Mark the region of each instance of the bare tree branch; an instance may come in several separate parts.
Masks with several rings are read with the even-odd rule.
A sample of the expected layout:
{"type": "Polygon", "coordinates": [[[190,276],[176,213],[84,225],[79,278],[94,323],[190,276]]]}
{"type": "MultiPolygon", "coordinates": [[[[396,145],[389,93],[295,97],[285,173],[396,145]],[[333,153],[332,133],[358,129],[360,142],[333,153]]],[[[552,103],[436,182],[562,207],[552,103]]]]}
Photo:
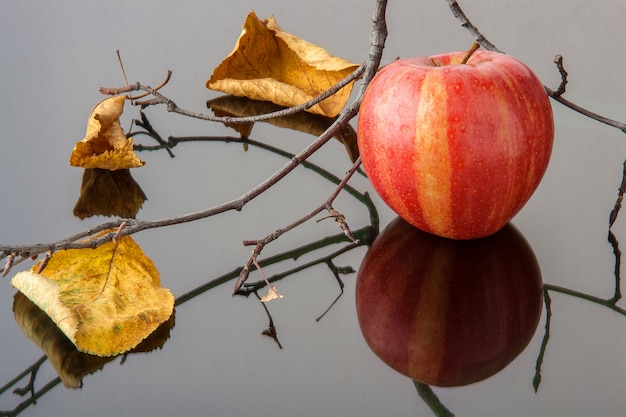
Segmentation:
{"type": "MultiPolygon", "coordinates": [[[[366,64],[361,64],[355,71],[321,94],[313,99],[301,104],[273,112],[261,115],[243,117],[219,116],[214,116],[202,113],[193,112],[180,107],[171,99],[156,91],[163,86],[163,82],[159,87],[155,88],[137,83],[118,88],[112,88],[102,87],[98,90],[103,94],[112,95],[116,95],[133,91],[143,91],[147,93],[136,97],[128,97],[128,99],[135,100],[140,97],[151,95],[155,98],[143,101],[137,101],[135,104],[145,107],[151,105],[163,104],[167,106],[167,110],[184,116],[208,121],[226,123],[249,123],[261,121],[296,113],[307,110],[320,102],[336,93],[347,85],[360,77],[364,72],[366,68],[366,64]]],[[[168,76],[166,80],[169,80],[170,72],[168,72],[168,76]]]]}
{"type": "MultiPolygon", "coordinates": [[[[143,230],[175,225],[199,220],[232,210],[241,211],[246,204],[268,190],[319,149],[342,129],[358,112],[363,93],[367,85],[379,67],[387,32],[385,18],[386,0],[378,0],[374,12],[369,59],[348,77],[314,100],[295,107],[296,111],[300,111],[311,106],[333,94],[348,83],[364,74],[359,95],[348,107],[343,110],[333,124],[313,142],[290,160],[285,166],[238,198],[201,211],[164,219],[150,220],[120,219],[102,224],[94,228],[55,242],[46,244],[14,245],[0,245],[0,260],[15,253],[22,254],[22,260],[46,252],[67,249],[94,248],[112,240],[116,233],[111,232],[86,242],[75,242],[78,240],[108,229],[119,228],[122,223],[127,222],[125,229],[119,232],[119,237],[133,234],[143,230]]],[[[181,109],[171,100],[152,88],[138,83],[119,89],[103,89],[108,94],[141,90],[149,92],[157,101],[167,105],[168,111],[212,121],[235,123],[247,123],[287,114],[283,111],[258,116],[241,118],[227,117],[217,117],[197,114],[181,109]]],[[[295,112],[292,108],[284,111],[295,112]]]]}
{"type": "Polygon", "coordinates": [[[469,31],[475,39],[484,49],[497,52],[502,52],[481,33],[476,26],[471,23],[465,14],[456,0],[447,0],[449,6],[455,18],[460,21],[461,25],[469,31]]]}

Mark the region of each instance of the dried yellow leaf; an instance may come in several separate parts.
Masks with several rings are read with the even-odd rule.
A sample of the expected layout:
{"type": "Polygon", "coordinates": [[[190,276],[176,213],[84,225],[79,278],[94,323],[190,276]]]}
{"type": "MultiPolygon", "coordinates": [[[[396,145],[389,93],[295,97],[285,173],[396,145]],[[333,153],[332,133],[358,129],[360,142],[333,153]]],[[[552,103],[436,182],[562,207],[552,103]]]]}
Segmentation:
{"type": "Polygon", "coordinates": [[[116,242],[108,242],[95,249],[73,249],[57,252],[51,257],[45,270],[40,274],[28,271],[17,273],[11,284],[47,313],[50,317],[80,351],[100,356],[110,356],[125,352],[135,347],[172,315],[174,303],[174,298],[170,291],[161,286],[158,272],[152,262],[129,235],[116,242]]]}
{"type": "Polygon", "coordinates": [[[70,156],[70,165],[85,168],[99,168],[112,170],[133,168],[142,166],[146,164],[136,156],[133,150],[133,138],[127,138],[120,124],[119,119],[123,111],[126,96],[115,96],[101,101],[93,109],[88,120],[87,131],[85,136],[81,141],[77,142],[70,156]]]}
{"type": "MultiPolygon", "coordinates": [[[[318,96],[354,71],[359,66],[346,60],[332,55],[324,49],[283,31],[276,22],[273,16],[262,21],[252,11],[247,18],[240,36],[234,49],[215,70],[206,84],[207,88],[233,95],[258,100],[270,101],[281,106],[292,106],[304,103],[318,96]]],[[[353,84],[352,82],[334,95],[312,107],[309,111],[329,117],[335,117],[345,105],[351,92],[353,84]]]]}

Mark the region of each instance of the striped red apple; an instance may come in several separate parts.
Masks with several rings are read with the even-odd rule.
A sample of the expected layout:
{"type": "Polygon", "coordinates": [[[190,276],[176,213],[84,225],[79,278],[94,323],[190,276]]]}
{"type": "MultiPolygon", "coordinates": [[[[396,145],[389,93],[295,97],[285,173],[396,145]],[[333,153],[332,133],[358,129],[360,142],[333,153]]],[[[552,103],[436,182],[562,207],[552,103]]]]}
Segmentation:
{"type": "Polygon", "coordinates": [[[537,188],[547,168],[552,148],[554,133],[553,117],[549,99],[539,79],[524,63],[508,55],[494,52],[471,50],[434,56],[396,60],[381,69],[366,89],[360,109],[358,125],[358,145],[363,165],[374,188],[386,204],[408,222],[427,232],[454,239],[470,239],[488,236],[501,228],[519,212],[537,188]]]}
{"type": "Polygon", "coordinates": [[[395,370],[417,381],[436,386],[460,386],[480,381],[500,371],[522,352],[534,335],[542,310],[542,282],[540,269],[533,251],[522,235],[510,224],[491,236],[474,240],[451,240],[420,231],[400,218],[395,219],[381,232],[365,256],[358,272],[356,284],[356,307],[359,324],[365,340],[374,353],[395,370]]]}

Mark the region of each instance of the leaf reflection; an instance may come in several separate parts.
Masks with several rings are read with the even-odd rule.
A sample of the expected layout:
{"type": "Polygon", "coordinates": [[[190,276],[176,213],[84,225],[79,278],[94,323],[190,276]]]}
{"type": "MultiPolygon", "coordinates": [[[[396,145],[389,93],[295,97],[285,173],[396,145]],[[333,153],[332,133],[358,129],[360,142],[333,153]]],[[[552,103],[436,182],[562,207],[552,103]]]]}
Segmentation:
{"type": "Polygon", "coordinates": [[[118,216],[124,218],[134,218],[147,198],[144,192],[132,176],[129,169],[112,170],[96,168],[84,169],[79,197],[73,210],[74,215],[82,220],[88,217],[99,215],[106,216],[118,216]]]}
{"type": "MultiPolygon", "coordinates": [[[[270,102],[254,100],[232,96],[223,96],[207,101],[207,107],[211,109],[216,116],[248,117],[275,112],[285,108],[270,102]]],[[[302,111],[298,113],[281,116],[266,120],[265,122],[277,127],[289,129],[310,134],[316,137],[323,134],[336,119],[302,111]]],[[[356,131],[347,123],[346,127],[334,137],[344,145],[352,163],[356,160],[359,155],[356,131]]],[[[234,129],[244,138],[249,137],[254,123],[244,124],[237,124],[225,123],[226,126],[234,129]]]]}

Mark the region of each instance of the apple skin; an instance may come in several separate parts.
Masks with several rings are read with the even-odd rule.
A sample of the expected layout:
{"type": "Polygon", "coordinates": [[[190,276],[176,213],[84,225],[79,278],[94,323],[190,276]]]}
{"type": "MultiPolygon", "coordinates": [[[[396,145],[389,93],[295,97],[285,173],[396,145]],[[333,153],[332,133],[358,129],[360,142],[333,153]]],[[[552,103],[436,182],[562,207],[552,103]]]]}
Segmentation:
{"type": "Polygon", "coordinates": [[[419,230],[398,217],[385,228],[373,243],[366,255],[358,272],[356,286],[356,305],[358,321],[363,335],[371,350],[389,366],[412,379],[431,385],[446,387],[467,385],[484,379],[500,371],[522,352],[534,335],[542,312],[542,282],[540,269],[533,251],[522,235],[510,223],[490,237],[468,241],[445,239],[419,230]]]}
{"type": "Polygon", "coordinates": [[[537,188],[548,166],[554,135],[553,115],[549,99],[540,81],[526,65],[509,55],[487,51],[476,51],[466,64],[459,64],[467,52],[456,52],[436,56],[395,60],[380,70],[366,89],[360,108],[358,126],[358,145],[363,165],[374,188],[386,204],[406,221],[427,232],[454,239],[475,239],[495,233],[519,212],[537,188]]]}

